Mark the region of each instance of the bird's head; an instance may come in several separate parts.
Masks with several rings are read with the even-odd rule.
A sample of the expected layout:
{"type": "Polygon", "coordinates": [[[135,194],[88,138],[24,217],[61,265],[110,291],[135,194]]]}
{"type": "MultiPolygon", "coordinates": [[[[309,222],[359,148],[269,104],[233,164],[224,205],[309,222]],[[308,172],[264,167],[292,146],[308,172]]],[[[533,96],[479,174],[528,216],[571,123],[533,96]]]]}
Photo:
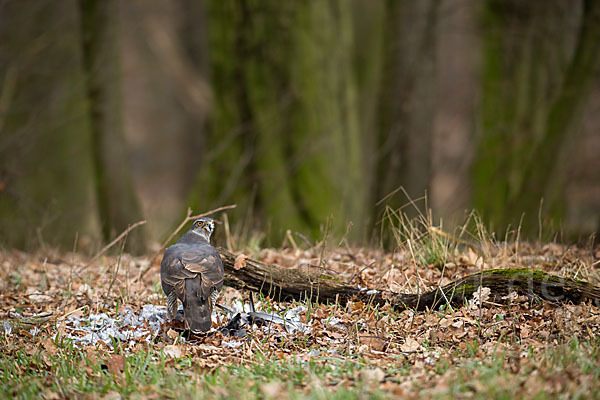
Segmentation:
{"type": "Polygon", "coordinates": [[[191,231],[199,235],[205,239],[210,242],[210,238],[215,228],[214,219],[204,217],[196,220],[192,226],[191,231]]]}

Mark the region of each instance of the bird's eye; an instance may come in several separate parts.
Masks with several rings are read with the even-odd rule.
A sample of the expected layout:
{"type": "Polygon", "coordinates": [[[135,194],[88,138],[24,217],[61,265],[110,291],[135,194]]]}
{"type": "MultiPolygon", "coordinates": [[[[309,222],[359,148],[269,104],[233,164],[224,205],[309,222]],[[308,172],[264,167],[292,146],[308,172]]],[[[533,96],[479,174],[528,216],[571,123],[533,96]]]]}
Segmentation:
{"type": "Polygon", "coordinates": [[[202,221],[198,221],[197,224],[198,227],[202,227],[203,223],[202,221]]]}

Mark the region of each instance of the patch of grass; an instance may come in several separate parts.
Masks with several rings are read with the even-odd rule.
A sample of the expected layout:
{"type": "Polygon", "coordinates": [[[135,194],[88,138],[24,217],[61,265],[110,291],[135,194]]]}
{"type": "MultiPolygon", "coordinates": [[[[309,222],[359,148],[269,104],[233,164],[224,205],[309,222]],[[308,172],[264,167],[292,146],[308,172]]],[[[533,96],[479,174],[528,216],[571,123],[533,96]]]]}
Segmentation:
{"type": "MultiPolygon", "coordinates": [[[[253,399],[262,398],[352,399],[367,398],[393,398],[394,394],[360,379],[360,372],[373,367],[368,359],[347,357],[318,357],[305,361],[292,355],[285,359],[271,359],[258,355],[243,364],[212,368],[190,356],[177,359],[168,358],[163,352],[151,347],[127,355],[123,372],[110,372],[105,363],[107,358],[91,361],[85,350],[77,348],[68,341],[61,343],[56,353],[52,355],[41,349],[14,348],[3,341],[4,352],[0,356],[0,398],[83,397],[91,395],[100,397],[113,393],[126,397],[147,396],[212,399],[219,398],[253,399]]],[[[574,340],[537,354],[530,353],[524,358],[508,352],[497,352],[489,357],[477,358],[477,343],[470,343],[465,354],[455,353],[452,358],[442,358],[429,369],[427,384],[418,380],[410,382],[422,388],[421,396],[441,399],[463,397],[503,399],[524,398],[553,398],[557,395],[568,396],[578,394],[585,398],[592,396],[600,390],[600,363],[600,344],[597,339],[584,341],[574,340]],[[587,383],[577,388],[573,387],[578,381],[587,383]]],[[[389,365],[385,372],[390,382],[399,382],[410,377],[412,366],[400,358],[397,365],[389,365]]]]}
{"type": "Polygon", "coordinates": [[[447,262],[451,261],[451,257],[454,253],[455,244],[451,243],[447,236],[440,235],[441,230],[435,227],[431,213],[426,215],[421,214],[416,218],[410,218],[400,210],[393,210],[388,208],[386,211],[386,217],[390,225],[392,233],[398,247],[408,252],[412,257],[414,262],[421,267],[433,267],[441,270],[447,262]]]}
{"type": "Polygon", "coordinates": [[[449,245],[447,239],[431,235],[429,235],[423,239],[420,244],[420,249],[418,257],[420,264],[427,266],[431,266],[440,269],[449,261],[448,253],[449,245]]]}
{"type": "Polygon", "coordinates": [[[441,361],[435,368],[436,373],[451,378],[433,390],[425,392],[427,396],[432,395],[436,398],[472,397],[477,399],[554,398],[594,398],[600,390],[600,362],[600,343],[598,339],[581,342],[575,337],[570,341],[556,347],[549,347],[543,352],[535,354],[531,352],[525,357],[509,352],[498,352],[489,357],[479,359],[471,357],[463,359],[450,368],[445,361],[441,361]]]}
{"type": "Polygon", "coordinates": [[[385,395],[378,389],[355,381],[358,371],[369,367],[365,361],[350,361],[339,358],[317,358],[306,361],[301,360],[292,355],[282,360],[273,360],[258,355],[244,364],[208,369],[204,363],[190,356],[177,359],[168,358],[162,351],[151,347],[126,355],[124,371],[110,371],[110,353],[92,362],[85,350],[74,346],[71,341],[64,340],[53,355],[40,348],[18,348],[8,345],[0,356],[0,398],[9,398],[72,397],[77,398],[89,395],[103,396],[113,392],[125,397],[155,395],[163,397],[196,398],[232,398],[241,399],[270,398],[269,394],[276,390],[291,398],[378,398],[385,395]],[[336,391],[331,390],[339,383],[344,381],[353,383],[350,387],[341,386],[336,391]],[[264,384],[276,384],[274,389],[264,390],[264,384]]]}
{"type": "Polygon", "coordinates": [[[11,273],[9,276],[10,278],[10,282],[16,289],[20,288],[23,284],[22,281],[22,277],[20,273],[16,272],[15,273],[11,273]]]}

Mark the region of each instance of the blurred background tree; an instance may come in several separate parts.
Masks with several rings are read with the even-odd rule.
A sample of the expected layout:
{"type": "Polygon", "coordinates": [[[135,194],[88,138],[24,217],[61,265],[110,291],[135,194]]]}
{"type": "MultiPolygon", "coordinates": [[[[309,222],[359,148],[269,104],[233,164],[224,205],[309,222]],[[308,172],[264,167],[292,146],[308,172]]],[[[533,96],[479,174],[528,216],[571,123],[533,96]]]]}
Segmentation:
{"type": "Polygon", "coordinates": [[[253,219],[269,222],[273,237],[281,237],[284,229],[301,230],[318,236],[320,227],[335,210],[339,213],[335,220],[335,230],[340,233],[346,221],[362,224],[365,201],[364,180],[356,87],[352,66],[352,27],[350,2],[284,2],[276,1],[224,2],[216,0],[208,3],[211,79],[214,96],[213,113],[202,164],[189,201],[200,209],[208,209],[227,203],[237,203],[242,214],[250,210],[253,219]]]}
{"type": "Polygon", "coordinates": [[[598,79],[600,31],[600,3],[596,1],[585,1],[578,5],[556,2],[545,3],[491,0],[484,6],[484,36],[480,138],[473,169],[474,205],[486,219],[497,227],[511,223],[515,226],[522,220],[526,232],[535,232],[540,208],[543,214],[558,221],[564,216],[564,186],[565,172],[559,161],[565,148],[578,132],[582,109],[587,103],[591,90],[598,79]]]}
{"type": "Polygon", "coordinates": [[[264,244],[280,245],[288,229],[313,240],[322,238],[328,228],[336,238],[346,237],[356,243],[376,243],[385,206],[398,210],[413,198],[421,211],[430,206],[447,228],[460,223],[473,207],[498,234],[521,223],[523,232],[538,238],[540,220],[549,232],[563,231],[575,239],[597,231],[600,224],[600,84],[599,73],[600,5],[594,0],[527,2],[512,0],[351,0],[293,2],[230,0],[33,1],[5,0],[0,3],[0,236],[4,246],[31,249],[46,245],[93,250],[139,219],[148,219],[148,232],[135,232],[129,239],[130,251],[142,252],[146,243],[160,241],[173,229],[188,206],[199,212],[228,203],[239,204],[229,217],[234,232],[264,232],[264,244]]]}
{"type": "MultiPolygon", "coordinates": [[[[87,99],[90,117],[91,149],[94,171],[93,179],[103,240],[107,241],[127,228],[130,221],[141,220],[141,212],[134,188],[130,169],[126,167],[128,163],[127,148],[124,137],[121,116],[121,101],[119,65],[117,3],[113,0],[80,0],[81,30],[80,34],[83,57],[83,71],[85,76],[87,99]]],[[[145,243],[142,228],[131,232],[127,242],[128,250],[137,253],[143,252],[145,243]]]]}
{"type": "Polygon", "coordinates": [[[73,246],[78,232],[83,235],[94,233],[98,222],[94,197],[91,191],[93,185],[90,134],[79,38],[79,14],[75,2],[13,2],[2,2],[0,16],[0,234],[3,244],[22,248],[34,248],[47,243],[73,246]]]}

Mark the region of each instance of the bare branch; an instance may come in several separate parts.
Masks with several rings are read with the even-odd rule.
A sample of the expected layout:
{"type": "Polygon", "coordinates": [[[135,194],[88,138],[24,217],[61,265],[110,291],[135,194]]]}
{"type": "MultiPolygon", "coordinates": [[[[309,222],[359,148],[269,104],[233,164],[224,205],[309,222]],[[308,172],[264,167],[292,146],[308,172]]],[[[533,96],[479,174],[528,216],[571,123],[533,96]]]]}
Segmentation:
{"type": "Polygon", "coordinates": [[[221,211],[235,208],[238,205],[234,204],[220,207],[201,214],[191,216],[192,211],[191,208],[188,208],[186,217],[184,219],[180,224],[162,244],[158,250],[150,259],[150,263],[145,269],[141,271],[140,275],[136,278],[134,282],[141,280],[144,276],[154,264],[155,261],[165,249],[167,245],[179,232],[189,221],[193,220],[213,214],[221,211]]]}
{"type": "Polygon", "coordinates": [[[79,269],[76,273],[78,275],[86,269],[96,260],[103,254],[117,243],[122,239],[128,235],[128,233],[139,226],[146,224],[147,220],[142,220],[131,225],[112,241],[99,251],[86,265],[79,269]]]}

